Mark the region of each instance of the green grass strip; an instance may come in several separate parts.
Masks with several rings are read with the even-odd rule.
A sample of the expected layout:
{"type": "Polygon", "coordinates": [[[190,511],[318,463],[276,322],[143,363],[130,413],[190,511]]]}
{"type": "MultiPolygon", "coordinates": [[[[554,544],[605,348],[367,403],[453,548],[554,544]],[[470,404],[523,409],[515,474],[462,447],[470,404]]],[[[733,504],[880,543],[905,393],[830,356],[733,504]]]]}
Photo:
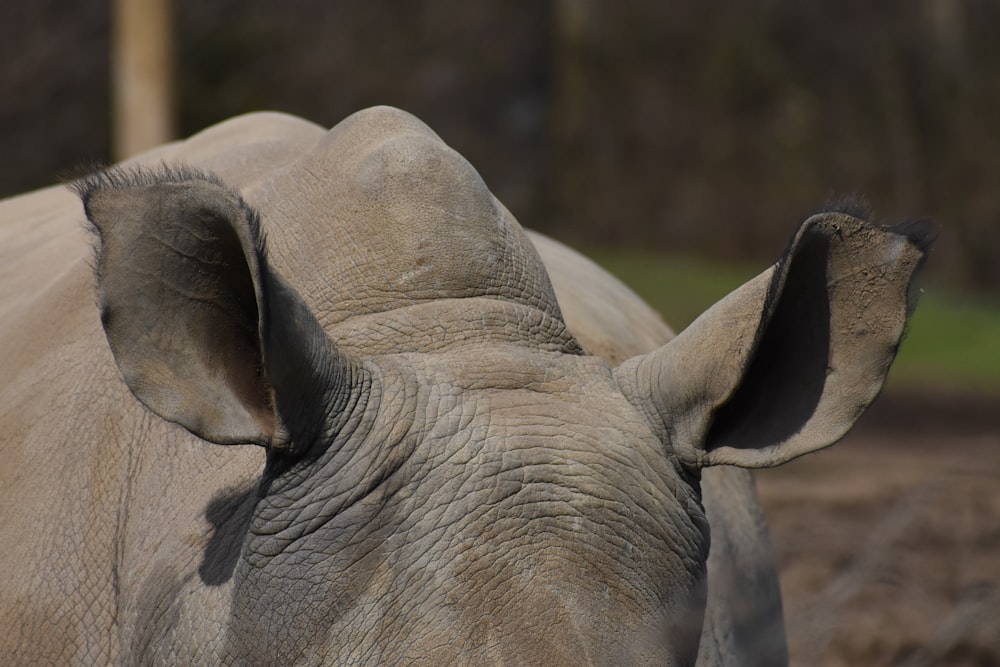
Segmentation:
{"type": "MultiPolygon", "coordinates": [[[[980,298],[965,297],[928,285],[924,289],[890,376],[889,386],[925,389],[962,389],[1000,395],[1000,303],[980,298]]],[[[687,257],[665,257],[639,251],[605,249],[588,253],[592,258],[626,283],[656,309],[676,331],[681,330],[710,305],[767,267],[744,264],[731,264],[687,257]]]]}

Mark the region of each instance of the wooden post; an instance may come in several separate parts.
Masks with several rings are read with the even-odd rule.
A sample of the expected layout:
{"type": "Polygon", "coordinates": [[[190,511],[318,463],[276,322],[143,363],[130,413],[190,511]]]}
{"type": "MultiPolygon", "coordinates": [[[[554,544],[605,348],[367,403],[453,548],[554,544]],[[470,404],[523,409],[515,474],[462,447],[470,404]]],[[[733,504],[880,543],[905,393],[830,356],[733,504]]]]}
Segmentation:
{"type": "Polygon", "coordinates": [[[112,57],[113,139],[113,155],[115,160],[121,160],[168,141],[174,137],[173,53],[171,0],[116,0],[113,19],[114,40],[112,57]]]}

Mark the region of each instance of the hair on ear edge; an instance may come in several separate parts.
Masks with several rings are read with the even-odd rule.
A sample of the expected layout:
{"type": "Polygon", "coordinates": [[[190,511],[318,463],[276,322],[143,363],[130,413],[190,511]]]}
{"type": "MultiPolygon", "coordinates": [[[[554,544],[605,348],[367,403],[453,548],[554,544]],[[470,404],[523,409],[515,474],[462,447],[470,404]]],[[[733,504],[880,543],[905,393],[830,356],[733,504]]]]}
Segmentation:
{"type": "Polygon", "coordinates": [[[939,235],[939,225],[932,221],[925,219],[912,220],[892,225],[876,224],[874,213],[872,208],[864,196],[857,194],[830,197],[816,213],[839,213],[852,216],[886,231],[907,237],[925,255],[939,235]]]}
{"type": "Polygon", "coordinates": [[[93,172],[77,180],[69,185],[80,197],[86,205],[93,194],[99,190],[122,190],[162,184],[177,183],[200,180],[224,187],[224,183],[215,174],[184,165],[173,166],[162,164],[153,168],[141,166],[135,167],[113,167],[93,172]]]}
{"type": "Polygon", "coordinates": [[[101,263],[96,259],[100,257],[101,228],[91,215],[90,201],[94,194],[103,190],[125,190],[163,185],[191,183],[199,181],[221,188],[232,196],[246,218],[250,239],[258,255],[266,262],[267,246],[265,235],[260,223],[259,213],[249,205],[238,191],[228,186],[216,174],[183,164],[170,165],[164,164],[154,167],[114,167],[93,172],[67,185],[81,198],[88,223],[88,227],[95,237],[94,256],[94,270],[98,271],[101,263]]]}
{"type": "Polygon", "coordinates": [[[827,213],[839,213],[851,216],[859,219],[868,223],[872,223],[874,218],[874,213],[872,207],[864,196],[855,193],[853,194],[841,195],[832,197],[826,200],[819,210],[814,213],[818,214],[827,213]]]}
{"type": "Polygon", "coordinates": [[[938,237],[940,230],[940,225],[931,220],[925,219],[916,219],[902,222],[898,224],[885,227],[886,231],[907,237],[909,241],[913,244],[926,256],[931,247],[938,237]]]}

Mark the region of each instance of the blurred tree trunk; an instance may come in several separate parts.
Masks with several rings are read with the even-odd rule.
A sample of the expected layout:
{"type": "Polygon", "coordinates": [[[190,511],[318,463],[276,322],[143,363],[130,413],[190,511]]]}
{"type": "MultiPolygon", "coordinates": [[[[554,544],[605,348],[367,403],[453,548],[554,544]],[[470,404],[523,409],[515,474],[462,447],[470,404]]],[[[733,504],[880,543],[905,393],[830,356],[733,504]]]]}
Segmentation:
{"type": "Polygon", "coordinates": [[[174,132],[174,71],[171,0],[116,0],[113,12],[114,35],[112,61],[113,133],[113,156],[115,160],[121,160],[170,140],[174,132]]]}
{"type": "Polygon", "coordinates": [[[930,30],[931,41],[934,46],[939,66],[944,66],[952,70],[956,70],[961,66],[964,52],[965,32],[965,3],[961,0],[925,0],[924,11],[930,30]]]}
{"type": "Polygon", "coordinates": [[[558,132],[563,140],[569,141],[587,133],[587,114],[590,91],[584,53],[591,39],[595,10],[594,2],[587,0],[555,0],[553,15],[553,56],[555,92],[555,103],[558,121],[554,130],[558,132]]]}
{"type": "Polygon", "coordinates": [[[552,77],[548,131],[551,142],[554,168],[550,183],[549,201],[552,208],[550,213],[562,230],[573,229],[578,221],[578,210],[587,206],[581,199],[586,199],[589,164],[587,156],[590,115],[593,110],[591,82],[586,60],[586,53],[593,34],[596,4],[593,0],[553,0],[552,11],[551,67],[552,77]]]}
{"type": "Polygon", "coordinates": [[[921,210],[926,205],[923,163],[919,138],[920,129],[914,114],[914,99],[908,87],[899,54],[887,46],[881,46],[872,65],[873,86],[878,96],[883,117],[882,122],[885,134],[885,162],[891,173],[891,191],[894,199],[893,206],[898,210],[921,210]]]}

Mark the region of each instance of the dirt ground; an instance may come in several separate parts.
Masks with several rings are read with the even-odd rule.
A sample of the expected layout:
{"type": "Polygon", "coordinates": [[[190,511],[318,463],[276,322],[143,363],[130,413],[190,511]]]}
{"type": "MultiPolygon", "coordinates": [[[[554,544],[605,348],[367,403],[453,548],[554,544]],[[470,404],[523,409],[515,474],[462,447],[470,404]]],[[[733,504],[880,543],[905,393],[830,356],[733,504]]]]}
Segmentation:
{"type": "Polygon", "coordinates": [[[1000,400],[949,395],[883,396],[849,436],[834,447],[756,476],[779,562],[792,665],[808,666],[902,665],[907,667],[1000,665],[1000,400]]]}

